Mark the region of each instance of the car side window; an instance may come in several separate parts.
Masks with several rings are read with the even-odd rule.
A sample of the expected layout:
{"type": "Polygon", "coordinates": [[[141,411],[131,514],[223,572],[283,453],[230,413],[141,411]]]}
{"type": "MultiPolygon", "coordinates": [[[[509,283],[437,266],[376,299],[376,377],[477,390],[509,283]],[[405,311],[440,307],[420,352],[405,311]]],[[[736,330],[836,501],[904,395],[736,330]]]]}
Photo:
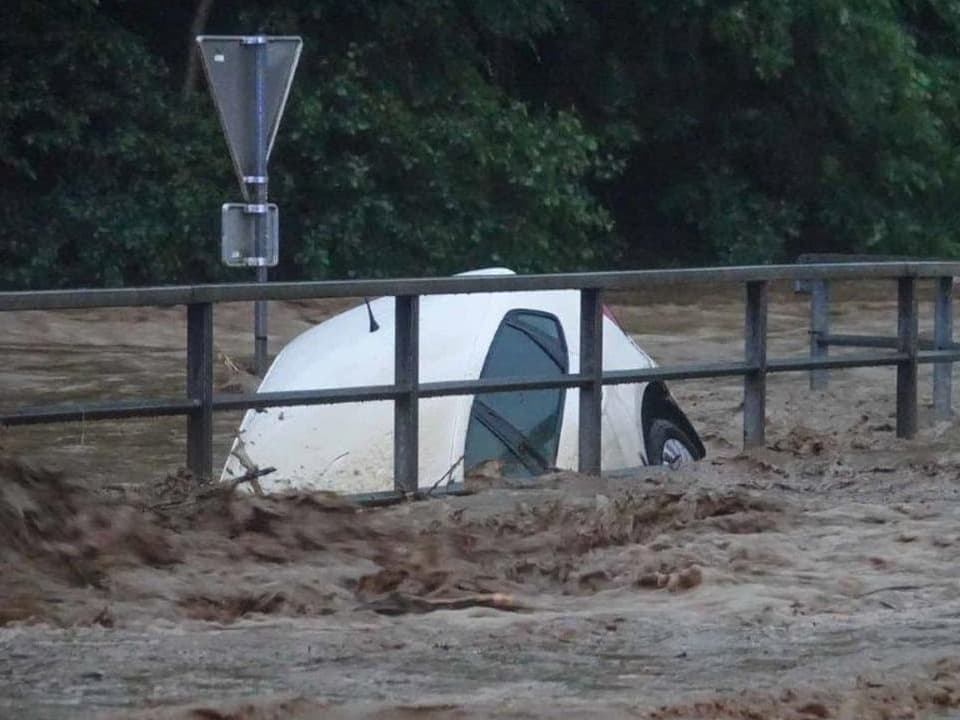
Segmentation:
{"type": "MultiPolygon", "coordinates": [[[[475,396],[466,437],[463,466],[468,474],[486,461],[499,461],[502,474],[512,476],[531,476],[545,472],[555,466],[565,392],[562,388],[494,393],[475,396]]],[[[511,378],[560,376],[568,372],[567,348],[560,323],[554,315],[528,310],[513,310],[505,316],[492,341],[481,374],[481,378],[511,378]]]]}

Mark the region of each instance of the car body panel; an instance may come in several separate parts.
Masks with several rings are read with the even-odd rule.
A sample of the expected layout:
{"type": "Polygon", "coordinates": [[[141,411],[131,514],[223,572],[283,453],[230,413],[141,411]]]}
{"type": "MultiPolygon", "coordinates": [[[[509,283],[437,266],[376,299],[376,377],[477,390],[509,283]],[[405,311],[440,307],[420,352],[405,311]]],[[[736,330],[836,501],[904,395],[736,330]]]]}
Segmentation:
{"type": "MultiPolygon", "coordinates": [[[[393,489],[393,402],[374,402],[274,408],[246,413],[221,477],[226,480],[243,475],[251,466],[277,468],[259,481],[265,493],[286,490],[331,490],[353,494],[393,489]]],[[[576,290],[424,296],[420,304],[420,382],[475,379],[480,376],[491,341],[508,311],[521,309],[547,313],[558,318],[565,336],[570,373],[579,373],[579,294],[576,290]]],[[[369,303],[380,329],[371,333],[367,309],[362,305],[329,319],[295,338],[279,353],[258,390],[266,392],[393,384],[394,378],[394,299],[388,296],[369,303]]],[[[444,478],[454,482],[463,480],[462,456],[474,396],[421,399],[420,404],[419,485],[429,487],[444,478]]],[[[646,456],[641,413],[644,384],[605,386],[602,405],[602,462],[605,469],[615,470],[645,464],[646,456]]],[[[603,321],[605,370],[649,368],[654,362],[605,314],[603,321]]],[[[578,392],[566,391],[555,466],[563,468],[577,468],[578,392]]]]}

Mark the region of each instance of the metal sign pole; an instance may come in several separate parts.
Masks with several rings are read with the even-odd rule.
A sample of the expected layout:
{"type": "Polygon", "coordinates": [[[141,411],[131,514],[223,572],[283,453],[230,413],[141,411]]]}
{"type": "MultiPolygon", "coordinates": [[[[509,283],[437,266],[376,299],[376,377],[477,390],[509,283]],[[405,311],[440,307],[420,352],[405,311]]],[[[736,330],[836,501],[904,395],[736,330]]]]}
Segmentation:
{"type": "MultiPolygon", "coordinates": [[[[263,258],[266,254],[266,239],[268,219],[266,211],[268,196],[266,118],[265,93],[267,38],[263,36],[254,36],[246,40],[255,53],[254,92],[254,128],[256,148],[255,157],[255,175],[250,178],[244,178],[250,186],[250,196],[253,204],[261,207],[262,211],[255,215],[256,257],[263,258]]],[[[266,301],[256,301],[254,309],[254,359],[255,373],[262,378],[267,369],[268,350],[267,305],[266,301]]],[[[268,282],[268,269],[266,265],[259,265],[256,270],[256,278],[258,282],[268,282]]]]}

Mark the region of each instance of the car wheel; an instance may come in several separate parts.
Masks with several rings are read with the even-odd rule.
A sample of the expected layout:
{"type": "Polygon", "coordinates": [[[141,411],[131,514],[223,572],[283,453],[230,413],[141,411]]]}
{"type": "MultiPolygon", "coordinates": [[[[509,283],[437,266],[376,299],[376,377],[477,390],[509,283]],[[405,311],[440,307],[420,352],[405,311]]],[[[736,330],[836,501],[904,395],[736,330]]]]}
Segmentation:
{"type": "Polygon", "coordinates": [[[653,465],[668,465],[674,468],[693,461],[697,456],[696,445],[684,431],[670,420],[658,418],[652,422],[649,430],[648,447],[648,464],[653,465]]]}

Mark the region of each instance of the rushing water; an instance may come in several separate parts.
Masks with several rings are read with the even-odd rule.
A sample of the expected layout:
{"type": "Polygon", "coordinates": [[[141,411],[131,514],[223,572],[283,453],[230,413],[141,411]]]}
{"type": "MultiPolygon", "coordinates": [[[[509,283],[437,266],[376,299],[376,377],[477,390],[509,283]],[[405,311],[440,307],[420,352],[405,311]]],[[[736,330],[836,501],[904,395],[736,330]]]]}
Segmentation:
{"type": "MultiPolygon", "coordinates": [[[[879,717],[885,687],[897,707],[933,689],[936,662],[960,657],[960,570],[960,428],[929,420],[929,373],[923,375],[924,429],[917,442],[897,441],[892,433],[893,373],[889,368],[836,373],[829,391],[812,395],[801,376],[769,379],[769,448],[746,456],[738,454],[740,386],[734,381],[690,382],[673,388],[709,446],[709,459],[684,472],[647,474],[630,481],[563,481],[537,491],[503,491],[397,508],[324,528],[309,550],[290,543],[300,529],[285,528],[281,537],[187,526],[169,534],[181,554],[177,563],[157,568],[122,557],[110,559],[103,587],[61,586],[28,566],[7,567],[0,599],[9,605],[28,587],[57,622],[0,627],[0,717],[80,718],[144,708],[300,696],[351,707],[355,704],[450,706],[480,715],[510,712],[572,717],[720,698],[774,717],[822,700],[836,717],[879,717]],[[358,583],[396,555],[419,560],[405,571],[442,570],[451,578],[443,592],[507,591],[523,600],[521,613],[481,608],[384,617],[358,600],[358,583]],[[620,498],[636,492],[711,498],[733,494],[737,503],[680,519],[642,515],[654,530],[612,537],[631,518],[610,515],[620,498]],[[226,597],[283,597],[262,611],[205,623],[195,619],[196,597],[220,608],[226,597]],[[677,592],[645,586],[643,573],[694,566],[703,570],[702,584],[677,592]],[[572,549],[587,530],[604,538],[582,551],[572,549]],[[355,534],[367,522],[382,523],[368,537],[355,534]],[[105,607],[111,622],[95,621],[105,607]]],[[[71,400],[183,395],[183,317],[176,309],[88,313],[20,313],[5,319],[4,364],[0,371],[4,408],[71,400]]],[[[96,486],[136,484],[162,477],[183,464],[185,422],[180,417],[7,429],[0,437],[5,452],[57,465],[96,486]]],[[[622,320],[658,360],[679,363],[739,357],[743,308],[735,295],[688,305],[669,301],[616,308],[622,320]]],[[[771,356],[802,351],[807,341],[803,301],[781,292],[770,309],[771,356]]],[[[242,358],[249,345],[247,308],[218,310],[218,385],[239,382],[224,358],[242,358]]],[[[892,332],[893,303],[871,297],[847,301],[833,317],[837,331],[892,332]]],[[[290,337],[324,315],[325,308],[276,306],[273,318],[282,337],[290,337]]],[[[225,454],[240,414],[217,415],[217,457],[225,454]]],[[[290,515],[307,535],[332,522],[329,515],[290,515]]],[[[902,717],[959,717],[929,704],[902,717]]],[[[953,667],[942,682],[958,681],[953,667]]]]}

